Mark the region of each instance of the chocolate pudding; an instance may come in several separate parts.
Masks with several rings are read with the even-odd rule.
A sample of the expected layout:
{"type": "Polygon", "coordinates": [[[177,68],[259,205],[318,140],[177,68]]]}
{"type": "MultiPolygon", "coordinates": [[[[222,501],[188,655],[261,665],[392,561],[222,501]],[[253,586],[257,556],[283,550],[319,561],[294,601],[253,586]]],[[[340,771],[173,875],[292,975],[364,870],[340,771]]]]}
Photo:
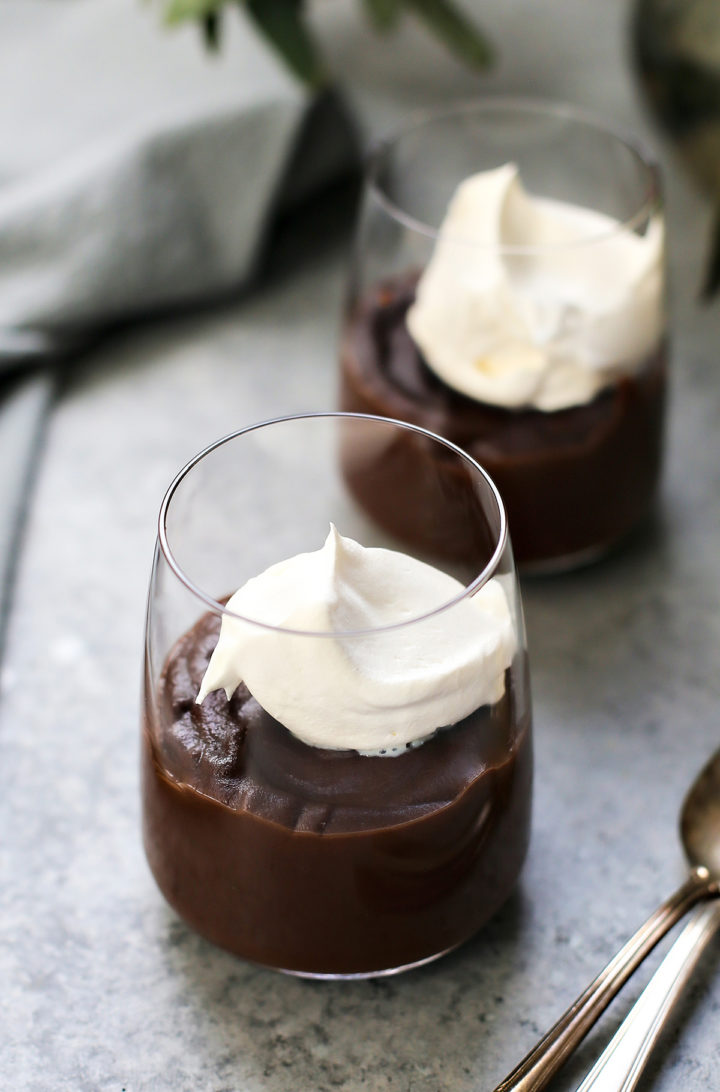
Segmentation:
{"type": "MultiPolygon", "coordinates": [[[[508,409],[487,405],[450,388],[430,370],[407,330],[405,318],[414,297],[415,275],[384,281],[355,307],[346,324],[341,353],[341,409],[406,420],[440,434],[464,449],[486,470],[498,488],[505,504],[516,560],[526,567],[551,567],[569,559],[578,562],[601,553],[623,537],[649,511],[660,472],[665,396],[665,350],[654,353],[636,374],[622,377],[600,392],[590,403],[550,412],[533,409],[508,409]]],[[[348,483],[363,506],[388,529],[410,543],[417,537],[402,503],[403,490],[398,481],[399,467],[410,490],[422,489],[412,476],[437,479],[431,490],[440,499],[445,477],[450,494],[458,489],[438,460],[432,468],[416,464],[409,449],[414,440],[411,434],[396,437],[394,452],[382,452],[375,467],[368,460],[363,472],[346,473],[348,483]]],[[[460,525],[445,537],[456,555],[475,559],[477,548],[474,530],[464,534],[460,525]]],[[[444,504],[438,503],[436,517],[440,522],[445,516],[444,504]]],[[[426,523],[433,524],[433,508],[426,509],[426,523]]]]}
{"type": "Polygon", "coordinates": [[[156,691],[146,690],[143,759],[144,842],[152,871],[167,900],[192,927],[209,939],[243,958],[279,969],[314,975],[366,975],[416,964],[443,953],[471,936],[500,906],[511,892],[525,856],[529,834],[532,762],[528,719],[518,723],[526,700],[514,690],[527,685],[525,661],[507,671],[504,697],[394,758],[308,747],[268,714],[241,685],[228,703],[222,690],[211,693],[200,706],[194,701],[219,634],[220,618],[208,612],[178,641],[167,659],[156,691]]]}

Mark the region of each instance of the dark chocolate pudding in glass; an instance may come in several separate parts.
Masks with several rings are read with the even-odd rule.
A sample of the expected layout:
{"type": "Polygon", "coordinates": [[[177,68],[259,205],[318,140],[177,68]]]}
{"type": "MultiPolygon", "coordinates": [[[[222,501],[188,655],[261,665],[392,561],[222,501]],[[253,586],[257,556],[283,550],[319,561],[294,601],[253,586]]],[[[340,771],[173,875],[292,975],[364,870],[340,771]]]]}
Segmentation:
{"type": "MultiPolygon", "coordinates": [[[[624,537],[650,509],[660,474],[666,387],[663,228],[655,171],[632,145],[568,110],[498,101],[426,118],[386,144],[371,164],[356,245],[356,259],[341,347],[341,408],[411,421],[451,439],[483,465],[498,486],[507,510],[517,560],[524,568],[551,571],[591,561],[624,537]]],[[[382,476],[379,469],[372,484],[352,483],[358,499],[376,504],[382,476]]]]}
{"type": "Polygon", "coordinates": [[[366,973],[416,964],[469,938],[507,898],[526,854],[529,825],[531,760],[528,724],[515,725],[515,697],[509,689],[499,702],[476,710],[456,726],[395,758],[307,747],[264,711],[241,684],[230,703],[220,691],[196,706],[197,686],[218,634],[218,619],[208,614],[179,644],[165,668],[160,696],[161,724],[147,726],[144,749],[145,830],[149,859],[159,885],[172,905],[200,933],[243,958],[282,969],[327,974],[366,973]]]}
{"type": "MultiPolygon", "coordinates": [[[[502,509],[492,484],[463,454],[420,430],[375,419],[322,415],[268,423],[220,442],[180,474],[164,501],[149,607],[142,768],[145,847],[155,879],[171,905],[198,932],[237,955],[270,967],[314,977],[366,976],[406,969],[441,955],[471,936],[504,902],[516,882],[528,846],[532,773],[529,690],[521,611],[502,509]],[[323,547],[289,556],[268,545],[269,566],[226,600],[206,598],[183,569],[202,542],[212,551],[219,529],[190,518],[191,509],[219,495],[209,478],[221,476],[223,493],[237,475],[275,451],[277,462],[264,470],[287,474],[287,440],[311,447],[321,464],[312,486],[336,510],[343,479],[325,458],[341,449],[346,465],[358,469],[369,453],[410,432],[430,446],[437,445],[472,477],[485,563],[468,586],[435,565],[384,545],[365,547],[331,528],[323,547]],[[183,533],[198,540],[185,551],[183,533]]],[[[316,537],[313,519],[296,541],[309,546],[316,537]]],[[[227,551],[206,570],[223,578],[227,551]]],[[[253,513],[245,491],[246,531],[252,529],[253,513]]],[[[258,482],[257,501],[268,500],[267,485],[258,482]]],[[[287,480],[287,496],[299,486],[287,480]]]]}

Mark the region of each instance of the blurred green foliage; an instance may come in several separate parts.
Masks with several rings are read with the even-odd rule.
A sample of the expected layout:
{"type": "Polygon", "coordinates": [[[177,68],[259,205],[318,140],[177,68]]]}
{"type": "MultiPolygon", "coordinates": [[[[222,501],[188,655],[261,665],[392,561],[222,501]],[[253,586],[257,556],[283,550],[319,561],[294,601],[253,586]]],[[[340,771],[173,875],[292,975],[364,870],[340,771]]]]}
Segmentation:
{"type": "MultiPolygon", "coordinates": [[[[329,78],[324,61],[308,23],[306,0],[165,0],[165,21],[172,26],[192,19],[202,26],[208,46],[217,47],[221,33],[221,22],[227,8],[234,4],[244,10],[262,34],[282,56],[289,67],[302,81],[311,86],[322,86],[329,78]]],[[[450,0],[360,0],[369,20],[379,32],[387,32],[396,27],[404,13],[410,13],[425,24],[459,60],[476,69],[482,69],[491,64],[493,57],[492,47],[483,33],[471,19],[450,0]]]]}

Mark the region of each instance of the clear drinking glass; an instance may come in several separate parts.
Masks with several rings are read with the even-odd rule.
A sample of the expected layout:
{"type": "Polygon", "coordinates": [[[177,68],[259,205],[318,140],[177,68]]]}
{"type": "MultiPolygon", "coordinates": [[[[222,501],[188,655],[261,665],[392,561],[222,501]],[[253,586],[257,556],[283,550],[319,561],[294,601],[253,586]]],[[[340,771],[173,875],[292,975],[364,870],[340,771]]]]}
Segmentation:
{"type": "MultiPolygon", "coordinates": [[[[208,447],[178,474],[162,502],[147,610],[142,772],[144,842],[150,867],[169,904],[198,932],[237,955],[262,965],[309,977],[363,977],[407,969],[439,956],[467,939],[503,903],[518,878],[529,837],[532,762],[529,683],[521,606],[503,505],[487,473],[453,444],[411,425],[362,415],[318,414],[273,420],[241,430],[208,447]],[[321,547],[331,520],[341,533],[368,547],[399,549],[456,576],[456,591],[417,617],[401,607],[386,625],[360,632],[296,631],[245,618],[254,640],[270,641],[282,673],[300,650],[323,662],[327,644],[354,662],[392,664],[410,639],[419,654],[412,670],[426,675],[440,654],[434,644],[439,625],[455,626],[471,601],[491,590],[501,598],[512,634],[499,695],[449,726],[441,711],[427,741],[393,755],[309,746],[267,713],[241,686],[229,702],[221,689],[198,705],[194,698],[217,638],[229,594],[272,564],[321,547]],[[458,563],[452,537],[461,525],[475,552],[458,563]],[[436,469],[419,479],[411,469],[419,460],[436,469]]],[[[322,676],[308,696],[298,678],[300,700],[321,701],[322,676]]],[[[382,719],[387,712],[380,702],[372,714],[382,719]]]]}
{"type": "Polygon", "coordinates": [[[637,146],[570,107],[497,98],[419,117],[380,147],[369,163],[359,221],[341,351],[341,409],[402,419],[432,429],[467,450],[495,480],[506,507],[517,561],[522,569],[554,570],[590,561],[624,537],[650,509],[660,472],[666,380],[664,289],[664,228],[657,169],[637,146]],[[410,334],[406,319],[441,239],[440,227],[455,189],[464,178],[515,163],[524,189],[544,212],[577,217],[569,237],[560,228],[540,236],[517,211],[510,221],[507,201],[486,232],[457,218],[442,238],[446,278],[443,298],[436,296],[432,355],[410,334]],[[464,386],[448,381],[447,367],[461,368],[464,386]],[[499,388],[492,369],[500,370],[512,388],[499,388]],[[483,374],[483,388],[475,382],[474,369],[483,374]],[[581,400],[572,388],[581,379],[581,400]]]}

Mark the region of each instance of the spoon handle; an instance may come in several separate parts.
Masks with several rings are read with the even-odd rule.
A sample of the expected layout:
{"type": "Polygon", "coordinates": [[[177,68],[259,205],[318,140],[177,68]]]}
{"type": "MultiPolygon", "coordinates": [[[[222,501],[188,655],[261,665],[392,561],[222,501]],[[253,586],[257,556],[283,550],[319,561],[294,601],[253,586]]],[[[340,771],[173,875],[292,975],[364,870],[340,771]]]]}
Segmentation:
{"type": "Polygon", "coordinates": [[[643,1071],[645,1064],[676,1001],[689,980],[704,949],[720,925],[720,900],[715,900],[697,908],[612,1039],[578,1088],[576,1092],[633,1092],[643,1071]]]}
{"type": "Polygon", "coordinates": [[[665,934],[701,899],[717,892],[717,886],[710,878],[707,869],[699,867],[692,870],[687,880],[655,911],[521,1062],[496,1088],[493,1092],[538,1092],[542,1090],[594,1024],[625,982],[665,934]]]}

